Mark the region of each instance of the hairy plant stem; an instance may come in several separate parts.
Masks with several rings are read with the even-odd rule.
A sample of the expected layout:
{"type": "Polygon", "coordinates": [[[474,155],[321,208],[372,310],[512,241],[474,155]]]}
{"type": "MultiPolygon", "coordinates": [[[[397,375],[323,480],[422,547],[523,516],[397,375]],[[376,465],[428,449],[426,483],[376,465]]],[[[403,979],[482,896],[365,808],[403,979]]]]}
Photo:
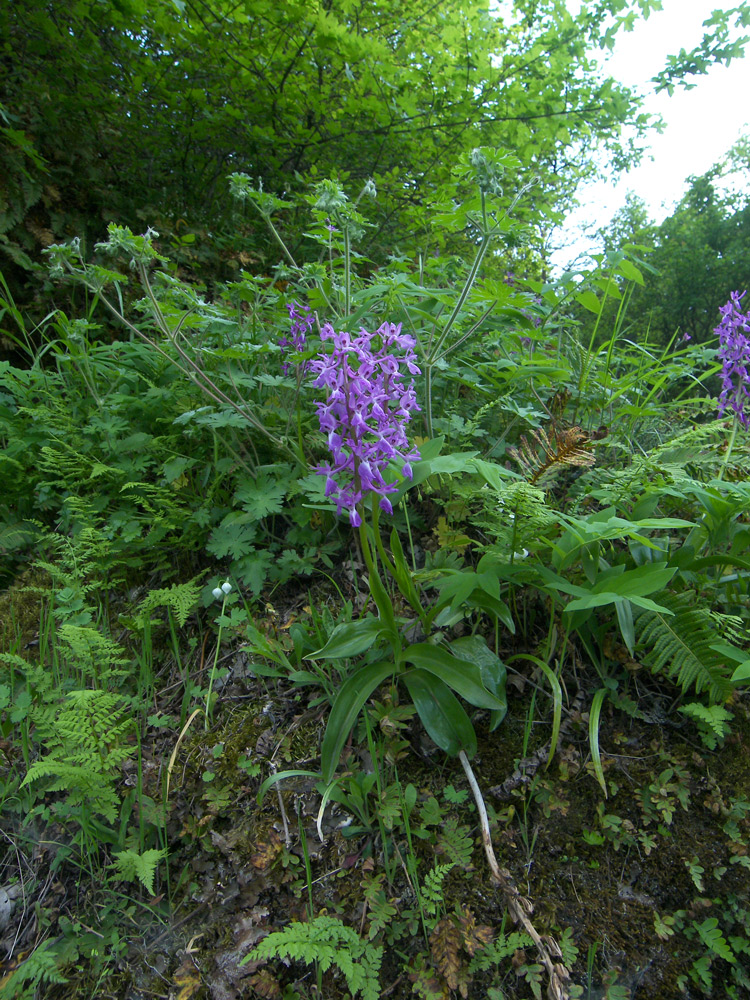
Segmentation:
{"type": "Polygon", "coordinates": [[[146,343],[191,381],[208,397],[235,410],[256,430],[270,441],[277,448],[306,468],[307,464],[302,453],[298,453],[297,448],[270,432],[259,419],[236,402],[219,388],[210,378],[197,362],[193,360],[177,341],[181,323],[173,330],[165,320],[152,288],[144,265],[138,264],[139,276],[153,309],[156,325],[176,350],[182,363],[174,358],[157,343],[126,318],[123,312],[110,302],[101,290],[85,282],[86,286],[95,293],[108,310],[129,330],[146,343]]]}

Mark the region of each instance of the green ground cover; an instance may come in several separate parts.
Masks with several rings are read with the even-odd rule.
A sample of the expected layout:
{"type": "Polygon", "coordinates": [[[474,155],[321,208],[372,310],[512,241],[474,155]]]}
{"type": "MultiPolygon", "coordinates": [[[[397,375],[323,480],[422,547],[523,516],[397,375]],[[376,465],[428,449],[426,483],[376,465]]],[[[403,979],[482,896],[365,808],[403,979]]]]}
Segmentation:
{"type": "MultiPolygon", "coordinates": [[[[524,235],[512,205],[525,195],[513,157],[476,149],[457,168],[476,193],[447,213],[467,233],[466,258],[434,256],[363,266],[364,203],[335,181],[320,182],[300,206],[273,199],[240,174],[232,188],[283,243],[284,261],[271,277],[245,273],[209,292],[171,260],[157,235],[114,226],[89,258],[76,241],[49,247],[50,274],[81,306],[31,326],[5,289],[3,324],[18,356],[0,367],[3,580],[0,658],[0,998],[273,997],[741,997],[750,982],[748,753],[750,450],[738,380],[716,412],[727,344],[635,340],[625,334],[628,296],[646,267],[633,251],[610,251],[595,272],[548,281],[509,276],[503,263],[524,235]],[[283,218],[304,206],[317,261],[299,264],[281,236],[283,218]],[[618,304],[612,329],[601,326],[610,302],[618,304]]],[[[741,337],[740,302],[731,329],[741,337]]]]}

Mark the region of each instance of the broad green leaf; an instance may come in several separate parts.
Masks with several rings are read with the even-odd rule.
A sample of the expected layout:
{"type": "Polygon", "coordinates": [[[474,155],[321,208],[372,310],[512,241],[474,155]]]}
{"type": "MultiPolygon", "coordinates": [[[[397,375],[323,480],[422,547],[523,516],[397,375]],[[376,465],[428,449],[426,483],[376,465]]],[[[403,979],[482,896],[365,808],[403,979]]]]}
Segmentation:
{"type": "Polygon", "coordinates": [[[377,572],[371,572],[369,578],[369,589],[378,611],[381,629],[388,637],[395,652],[400,646],[398,628],[391,599],[385,589],[377,572]]]}
{"type": "Polygon", "coordinates": [[[750,680],[750,659],[748,659],[741,663],[740,663],[731,676],[731,681],[734,683],[742,683],[750,680]]]}
{"type": "Polygon", "coordinates": [[[435,609],[449,604],[453,612],[464,603],[475,589],[477,581],[477,576],[475,571],[456,571],[446,578],[438,583],[439,597],[435,605],[435,609]]]}
{"type": "Polygon", "coordinates": [[[411,571],[407,563],[398,533],[394,528],[390,536],[390,546],[393,559],[394,571],[394,577],[401,593],[415,610],[422,611],[418,593],[414,584],[411,571]]]}
{"type": "Polygon", "coordinates": [[[505,701],[487,689],[479,665],[459,658],[445,648],[425,643],[418,643],[407,647],[402,654],[402,659],[413,664],[422,671],[433,675],[453,689],[463,698],[475,707],[501,711],[506,707],[505,701]]]}
{"type": "MultiPolygon", "coordinates": [[[[622,598],[620,594],[611,591],[598,593],[592,592],[567,604],[564,611],[571,613],[577,611],[590,609],[620,602],[622,598]]],[[[639,607],[664,614],[671,614],[670,610],[646,597],[632,596],[628,598],[631,603],[639,607]]]]}
{"type": "Polygon", "coordinates": [[[507,674],[505,665],[500,659],[487,645],[486,641],[480,636],[476,635],[458,639],[451,643],[451,651],[457,658],[468,661],[479,666],[483,682],[488,691],[504,704],[504,708],[491,710],[490,730],[494,731],[503,720],[507,712],[506,682],[507,674]]]}
{"type": "Polygon", "coordinates": [[[626,259],[619,262],[617,270],[628,280],[634,281],[640,285],[644,285],[644,280],[640,270],[630,261],[626,259]]]}
{"type": "Polygon", "coordinates": [[[306,658],[311,660],[324,659],[333,659],[356,656],[369,649],[383,628],[382,622],[378,619],[369,616],[363,619],[337,625],[334,629],[324,647],[312,653],[307,654],[306,658]]]}
{"type": "Polygon", "coordinates": [[[634,656],[635,646],[635,632],[632,607],[629,601],[625,600],[621,600],[616,602],[615,606],[621,633],[626,646],[631,656],[634,656]]]}
{"type": "Polygon", "coordinates": [[[458,701],[447,686],[434,676],[421,670],[416,669],[405,672],[402,676],[421,721],[433,742],[450,756],[457,756],[460,750],[464,750],[469,758],[474,755],[477,747],[474,729],[470,719],[458,701]]]}
{"type": "Polygon", "coordinates": [[[361,667],[345,680],[332,706],[321,747],[321,769],[324,782],[329,784],[336,769],[343,746],[363,706],[375,689],[395,673],[394,664],[387,662],[380,662],[361,667]]]}
{"type": "Polygon", "coordinates": [[[676,572],[676,568],[651,563],[632,570],[626,570],[616,574],[609,571],[599,576],[593,590],[613,592],[623,597],[645,596],[665,588],[676,572]]]}
{"type": "Polygon", "coordinates": [[[598,315],[601,309],[601,302],[595,293],[589,289],[575,296],[576,301],[589,311],[598,315]]]}

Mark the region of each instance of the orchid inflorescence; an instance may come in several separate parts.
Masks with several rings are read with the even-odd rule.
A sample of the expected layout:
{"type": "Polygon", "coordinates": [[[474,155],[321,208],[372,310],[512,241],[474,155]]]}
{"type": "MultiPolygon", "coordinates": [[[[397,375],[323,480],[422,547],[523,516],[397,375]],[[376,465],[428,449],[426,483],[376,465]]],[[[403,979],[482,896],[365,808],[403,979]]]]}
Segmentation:
{"type": "Polygon", "coordinates": [[[380,495],[379,508],[387,513],[393,513],[388,495],[397,491],[397,484],[385,482],[383,474],[389,464],[395,461],[406,478],[412,478],[411,463],[420,457],[417,448],[410,445],[405,428],[418,407],[413,380],[404,382],[406,371],[413,376],[421,372],[416,362],[414,337],[401,333],[401,325],[384,323],[374,334],[362,329],[356,337],[345,331],[337,333],[329,322],[321,328],[321,339],[333,341],[332,353],[320,352],[307,369],[316,376],[313,386],[328,389],[327,398],[315,401],[321,430],[327,437],[332,461],[316,467],[316,472],[326,476],[325,495],[335,499],[338,513],[347,512],[352,526],[357,527],[363,522],[357,506],[367,493],[380,495]]]}
{"type": "Polygon", "coordinates": [[[719,310],[722,317],[721,324],[713,331],[719,335],[720,345],[718,355],[722,363],[722,387],[718,401],[719,415],[723,414],[728,407],[733,410],[739,422],[747,429],[750,425],[750,409],[748,405],[750,398],[750,312],[744,314],[741,310],[741,304],[746,292],[740,293],[736,291],[730,294],[729,301],[719,310]]]}
{"type": "MultiPolygon", "coordinates": [[[[300,307],[299,303],[294,301],[287,306],[291,322],[289,334],[281,338],[278,343],[283,352],[290,350],[298,352],[304,351],[306,347],[307,336],[314,324],[314,316],[307,306],[300,307]]],[[[291,366],[285,360],[282,365],[283,374],[288,374],[291,366]]],[[[306,362],[302,370],[306,370],[306,362]]]]}

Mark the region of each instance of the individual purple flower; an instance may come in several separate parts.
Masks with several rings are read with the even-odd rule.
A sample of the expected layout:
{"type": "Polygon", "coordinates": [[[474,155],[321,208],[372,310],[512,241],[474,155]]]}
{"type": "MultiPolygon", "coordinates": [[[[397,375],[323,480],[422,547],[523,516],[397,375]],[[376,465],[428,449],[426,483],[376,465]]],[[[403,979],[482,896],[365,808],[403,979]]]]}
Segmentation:
{"type": "Polygon", "coordinates": [[[741,303],[746,293],[735,292],[730,293],[729,301],[719,310],[722,318],[721,323],[713,331],[719,335],[720,344],[718,355],[722,363],[722,387],[718,401],[719,414],[722,415],[728,407],[732,409],[740,423],[747,429],[750,424],[750,410],[747,405],[750,400],[750,312],[744,314],[741,310],[741,303]]]}
{"type": "Polygon", "coordinates": [[[338,332],[328,323],[321,329],[321,339],[334,342],[331,354],[322,352],[309,363],[309,371],[316,375],[313,386],[328,389],[326,400],[316,400],[320,428],[327,438],[331,461],[316,468],[317,473],[326,477],[325,495],[335,499],[338,513],[347,512],[353,527],[361,525],[361,516],[357,506],[367,493],[380,495],[379,507],[387,513],[393,513],[389,494],[397,492],[398,484],[385,482],[383,472],[394,461],[407,479],[412,477],[411,463],[420,457],[417,449],[409,443],[405,428],[414,412],[419,410],[413,380],[405,381],[406,374],[420,374],[414,351],[415,339],[401,332],[401,325],[385,323],[374,334],[362,329],[357,337],[345,332],[338,332]]]}
{"type": "MultiPolygon", "coordinates": [[[[300,307],[299,303],[295,301],[287,305],[291,323],[289,334],[281,337],[278,343],[283,352],[290,350],[300,352],[305,350],[307,335],[313,327],[314,319],[312,312],[307,306],[300,307]]],[[[287,375],[291,367],[287,361],[282,361],[282,371],[287,375]]],[[[307,370],[307,362],[302,367],[303,371],[307,370]]]]}

